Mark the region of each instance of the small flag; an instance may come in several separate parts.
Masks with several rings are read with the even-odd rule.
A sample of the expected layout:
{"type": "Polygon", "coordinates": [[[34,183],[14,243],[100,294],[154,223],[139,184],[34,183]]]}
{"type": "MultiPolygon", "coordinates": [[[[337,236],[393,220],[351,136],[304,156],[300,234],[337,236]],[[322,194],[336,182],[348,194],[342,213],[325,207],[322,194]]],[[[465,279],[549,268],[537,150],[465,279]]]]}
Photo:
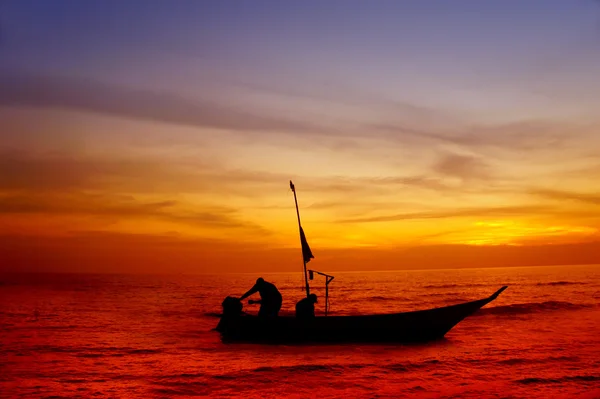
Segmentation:
{"type": "Polygon", "coordinates": [[[303,230],[301,226],[300,230],[301,240],[302,251],[305,264],[306,263],[307,263],[314,257],[308,244],[303,230]]]}
{"type": "Polygon", "coordinates": [[[290,179],[290,187],[293,192],[295,192],[295,188],[294,185],[290,179]]]}

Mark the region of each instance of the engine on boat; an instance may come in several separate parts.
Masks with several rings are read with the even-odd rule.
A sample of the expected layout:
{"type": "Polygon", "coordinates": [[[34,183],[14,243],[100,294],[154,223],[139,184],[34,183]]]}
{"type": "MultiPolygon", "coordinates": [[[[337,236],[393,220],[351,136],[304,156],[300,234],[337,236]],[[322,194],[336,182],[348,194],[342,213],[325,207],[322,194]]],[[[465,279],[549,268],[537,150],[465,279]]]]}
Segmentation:
{"type": "Polygon", "coordinates": [[[239,316],[242,312],[243,307],[242,303],[238,298],[227,296],[222,303],[223,312],[223,316],[239,316]]]}

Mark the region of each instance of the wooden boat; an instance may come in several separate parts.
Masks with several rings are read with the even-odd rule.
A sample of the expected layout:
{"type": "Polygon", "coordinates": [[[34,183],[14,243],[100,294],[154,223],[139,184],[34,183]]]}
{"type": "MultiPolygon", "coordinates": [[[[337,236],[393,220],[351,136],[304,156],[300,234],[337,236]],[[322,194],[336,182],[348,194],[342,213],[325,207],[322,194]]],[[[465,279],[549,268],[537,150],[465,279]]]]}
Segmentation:
{"type": "Polygon", "coordinates": [[[383,314],[352,316],[319,316],[309,320],[302,320],[292,316],[282,316],[270,319],[262,319],[258,317],[241,313],[237,314],[223,313],[217,329],[221,334],[223,341],[266,343],[289,343],[318,342],[327,343],[350,342],[397,342],[401,343],[422,342],[440,339],[458,323],[498,297],[508,286],[504,286],[487,298],[449,306],[431,309],[391,314],[383,314]]]}
{"type": "MultiPolygon", "coordinates": [[[[223,313],[216,329],[220,334],[224,342],[271,343],[297,343],[318,342],[327,343],[350,342],[421,342],[440,339],[458,323],[498,297],[508,286],[504,286],[487,298],[439,308],[399,313],[350,316],[327,316],[328,298],[326,294],[325,303],[325,315],[302,320],[292,316],[281,316],[266,318],[250,315],[242,312],[242,304],[237,298],[227,297],[223,303],[223,313]]],[[[306,265],[313,257],[301,226],[296,193],[293,183],[289,183],[294,195],[296,206],[304,267],[306,295],[310,294],[306,265]]],[[[320,272],[314,272],[326,277],[326,292],[334,277],[320,272]]],[[[311,281],[313,277],[313,271],[310,271],[311,281]]]]}

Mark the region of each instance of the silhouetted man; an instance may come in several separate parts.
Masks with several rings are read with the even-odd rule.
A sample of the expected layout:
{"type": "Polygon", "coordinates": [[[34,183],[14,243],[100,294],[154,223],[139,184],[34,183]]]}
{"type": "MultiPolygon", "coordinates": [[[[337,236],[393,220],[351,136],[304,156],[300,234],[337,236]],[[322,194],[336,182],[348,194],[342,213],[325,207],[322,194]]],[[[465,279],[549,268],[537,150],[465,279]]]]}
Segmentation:
{"type": "Polygon", "coordinates": [[[261,317],[276,317],[281,308],[282,302],[282,297],[275,285],[266,281],[262,278],[258,278],[255,285],[239,299],[240,301],[257,292],[261,295],[261,300],[257,301],[248,301],[251,303],[260,303],[261,305],[258,315],[261,317]]]}
{"type": "Polygon", "coordinates": [[[296,305],[296,317],[300,319],[311,319],[315,317],[315,311],[314,304],[317,303],[317,296],[314,294],[310,294],[309,296],[299,301],[296,305]]]}

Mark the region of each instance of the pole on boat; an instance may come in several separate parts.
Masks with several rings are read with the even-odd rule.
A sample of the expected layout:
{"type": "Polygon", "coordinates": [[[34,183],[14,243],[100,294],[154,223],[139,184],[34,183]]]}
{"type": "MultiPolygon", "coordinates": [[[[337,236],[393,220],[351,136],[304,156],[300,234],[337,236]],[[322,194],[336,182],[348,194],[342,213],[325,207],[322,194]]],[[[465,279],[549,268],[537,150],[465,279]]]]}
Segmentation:
{"type": "Polygon", "coordinates": [[[309,270],[310,281],[311,279],[312,281],[314,277],[314,273],[316,273],[325,277],[325,316],[329,315],[328,314],[329,307],[328,288],[329,285],[334,278],[334,276],[330,275],[314,270],[309,270]]]}
{"type": "Polygon", "coordinates": [[[302,238],[302,230],[297,199],[295,187],[292,181],[290,179],[290,187],[294,195],[295,204],[297,213],[297,218],[298,222],[301,245],[303,264],[304,276],[306,293],[307,297],[310,295],[310,290],[309,286],[308,279],[306,264],[306,259],[304,255],[303,243],[302,238]]]}
{"type": "Polygon", "coordinates": [[[329,315],[328,314],[329,304],[328,292],[328,288],[329,284],[334,278],[333,276],[326,276],[326,289],[325,308],[325,316],[329,315]]]}

